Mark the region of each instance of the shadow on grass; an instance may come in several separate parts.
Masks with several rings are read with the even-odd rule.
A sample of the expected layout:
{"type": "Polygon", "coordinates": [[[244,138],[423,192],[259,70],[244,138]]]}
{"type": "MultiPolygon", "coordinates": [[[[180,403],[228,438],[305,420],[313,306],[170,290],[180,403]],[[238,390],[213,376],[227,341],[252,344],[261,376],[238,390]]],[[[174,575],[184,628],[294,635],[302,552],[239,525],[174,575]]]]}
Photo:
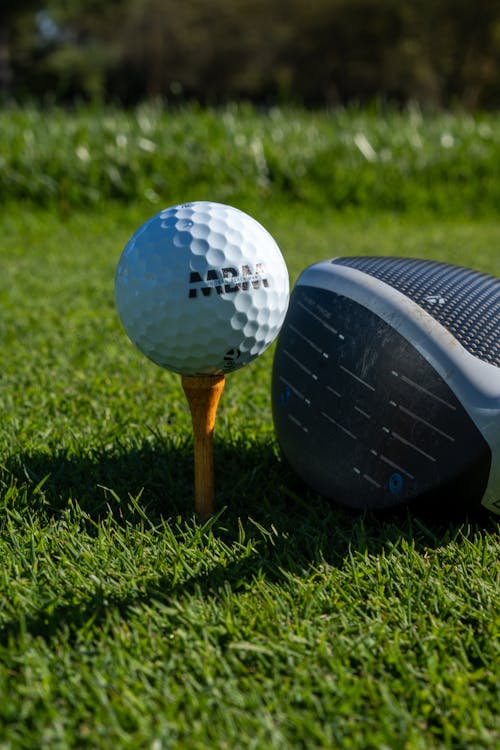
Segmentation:
{"type": "MultiPolygon", "coordinates": [[[[66,451],[28,452],[15,455],[5,461],[0,479],[5,487],[11,483],[18,489],[17,508],[24,503],[29,513],[37,513],[48,520],[62,512],[75,502],[95,522],[111,513],[117,522],[132,522],[146,514],[151,523],[180,516],[186,520],[194,515],[194,484],[193,447],[191,439],[163,439],[155,437],[152,441],[145,440],[133,447],[116,444],[84,454],[66,451]]],[[[228,507],[236,514],[250,515],[262,507],[262,495],[278,495],[282,488],[283,468],[272,442],[238,440],[234,442],[215,442],[215,501],[217,508],[228,507]]]]}
{"type": "MultiPolygon", "coordinates": [[[[50,639],[65,625],[75,632],[87,622],[100,623],[113,610],[126,617],[131,608],[154,601],[167,602],[189,595],[217,596],[228,584],[233,592],[246,589],[249,581],[262,576],[271,582],[283,581],[289,573],[299,575],[314,566],[326,563],[340,568],[356,553],[377,554],[406,540],[417,551],[445,545],[463,533],[469,537],[480,532],[489,521],[481,514],[469,519],[461,517],[450,520],[437,519],[403,509],[378,514],[353,512],[343,509],[306,490],[277,455],[275,444],[270,440],[257,442],[216,443],[216,504],[221,513],[203,527],[195,525],[193,518],[192,475],[192,442],[144,442],[133,449],[95,452],[85,456],[58,454],[26,454],[10,459],[5,465],[3,483],[9,475],[12,486],[25,489],[25,509],[16,502],[16,510],[38,516],[48,522],[76,502],[89,520],[89,533],[96,532],[96,523],[111,514],[117,524],[150,524],[153,533],[161,534],[166,524],[181,546],[186,542],[186,529],[206,535],[212,534],[232,548],[242,538],[255,541],[251,554],[236,555],[232,562],[200,564],[192,576],[177,583],[168,569],[152,582],[145,581],[138,590],[121,596],[97,589],[92,595],[70,605],[62,604],[50,612],[40,612],[23,625],[32,635],[50,639]]],[[[17,621],[12,621],[0,629],[0,639],[18,633],[21,627],[17,621]]]]}
{"type": "MultiPolygon", "coordinates": [[[[118,523],[138,520],[146,514],[151,523],[174,518],[191,519],[194,514],[193,481],[193,446],[190,438],[163,438],[155,436],[132,447],[117,443],[84,454],[67,451],[27,452],[13,455],[0,466],[0,486],[14,486],[17,491],[16,506],[50,520],[75,503],[95,522],[110,514],[118,523]]],[[[480,509],[467,516],[465,510],[459,508],[452,514],[450,503],[422,502],[408,509],[402,507],[386,511],[364,512],[346,509],[320,497],[306,487],[281,459],[275,442],[271,438],[256,440],[215,441],[215,510],[226,508],[225,525],[250,517],[281,529],[302,528],[310,516],[323,530],[330,519],[339,534],[344,526],[352,530],[361,526],[373,529],[404,527],[411,536],[418,527],[428,542],[433,539],[439,544],[452,527],[467,520],[484,523],[486,518],[480,509]]]]}
{"type": "Polygon", "coordinates": [[[48,518],[56,516],[76,502],[85,514],[96,522],[111,513],[118,522],[132,521],[135,514],[129,502],[130,498],[138,498],[138,505],[155,521],[162,515],[188,514],[192,491],[192,447],[188,440],[173,442],[145,441],[132,447],[123,447],[118,443],[83,454],[67,451],[39,452],[28,452],[15,455],[5,463],[5,468],[19,488],[25,489],[29,511],[48,518]]]}

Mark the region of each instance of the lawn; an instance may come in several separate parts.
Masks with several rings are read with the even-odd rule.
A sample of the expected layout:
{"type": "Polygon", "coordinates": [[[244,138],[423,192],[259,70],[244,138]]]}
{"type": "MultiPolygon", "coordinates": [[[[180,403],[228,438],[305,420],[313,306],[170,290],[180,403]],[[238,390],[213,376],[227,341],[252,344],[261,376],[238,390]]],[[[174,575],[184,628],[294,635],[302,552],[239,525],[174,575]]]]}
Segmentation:
{"type": "MultiPolygon", "coordinates": [[[[500,743],[497,715],[500,692],[499,523],[477,513],[445,523],[403,511],[389,515],[350,513],[305,490],[280,458],[269,413],[272,349],[246,368],[228,376],[219,409],[215,447],[217,516],[203,525],[193,517],[191,421],[178,376],[157,369],[132,347],[120,326],[113,303],[113,275],[119,255],[132,231],[162,205],[148,189],[149,144],[144,164],[131,163],[142,188],[136,201],[129,194],[111,195],[96,171],[89,176],[99,201],[67,157],[68,180],[75,175],[75,193],[58,193],[59,173],[44,185],[37,137],[32,148],[35,188],[27,193],[29,164],[14,159],[14,130],[4,129],[10,186],[4,172],[0,291],[2,366],[0,378],[0,748],[350,748],[491,748],[500,743]]],[[[252,213],[277,238],[293,281],[307,264],[339,254],[398,254],[445,260],[500,275],[500,228],[487,185],[499,187],[493,166],[475,171],[462,159],[462,173],[470,175],[462,196],[453,194],[453,181],[446,169],[426,200],[416,165],[410,169],[404,207],[390,206],[382,189],[378,206],[360,198],[350,206],[321,199],[323,174],[304,181],[305,199],[282,182],[258,186],[250,173],[211,183],[205,174],[165,189],[165,204],[196,198],[225,199],[252,213]],[[443,195],[455,196],[447,212],[441,211],[443,195]],[[470,196],[485,197],[477,212],[470,196]]],[[[422,139],[471,131],[472,120],[444,116],[419,123],[422,139]]],[[[254,111],[225,113],[246,154],[252,133],[266,130],[254,111]]],[[[381,116],[343,113],[345,127],[358,134],[362,119],[369,144],[391,127],[381,116]]],[[[324,128],[324,120],[302,113],[282,121],[284,133],[324,128]]],[[[68,115],[66,133],[78,132],[82,148],[96,113],[68,115]]],[[[491,134],[490,157],[498,145],[500,125],[493,117],[475,124],[491,134]]],[[[114,114],[122,128],[132,132],[143,115],[114,114]]],[[[211,114],[191,112],[192,133],[202,133],[211,114]]],[[[183,137],[186,114],[173,115],[172,139],[183,137]]],[[[49,136],[65,116],[58,111],[46,123],[49,136]]],[[[34,117],[32,112],[12,112],[10,122],[34,117]]],[[[366,169],[372,170],[371,151],[357,138],[365,153],[366,169]]],[[[330,195],[341,196],[340,169],[330,195]]],[[[212,159],[223,164],[216,136],[212,159]]],[[[158,130],[148,136],[154,147],[158,130]]]]}

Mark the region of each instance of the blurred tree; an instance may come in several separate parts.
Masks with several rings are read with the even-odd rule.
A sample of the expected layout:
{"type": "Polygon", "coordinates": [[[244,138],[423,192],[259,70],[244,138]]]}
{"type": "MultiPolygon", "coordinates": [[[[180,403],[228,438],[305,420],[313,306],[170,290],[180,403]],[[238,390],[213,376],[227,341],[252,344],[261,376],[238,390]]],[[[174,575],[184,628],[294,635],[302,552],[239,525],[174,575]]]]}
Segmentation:
{"type": "MultiPolygon", "coordinates": [[[[266,94],[279,46],[281,20],[279,11],[286,4],[280,0],[270,3],[265,0],[193,0],[180,6],[176,0],[129,0],[122,30],[122,58],[126,76],[122,84],[132,83],[133,90],[121,94],[126,98],[132,93],[134,99],[143,90],[150,96],[181,96],[194,97],[204,102],[213,103],[233,98],[259,99],[266,94]]],[[[115,79],[113,89],[124,89],[115,79]]]]}
{"type": "Polygon", "coordinates": [[[300,15],[293,27],[293,31],[285,54],[292,73],[291,89],[309,104],[316,105],[321,103],[338,104],[352,99],[365,100],[385,94],[392,97],[394,91],[385,89],[385,81],[392,62],[394,43],[400,33],[401,21],[397,1],[387,0],[381,4],[379,0],[320,0],[308,5],[297,2],[300,15]]]}
{"type": "Polygon", "coordinates": [[[406,96],[437,105],[448,105],[458,103],[466,107],[495,106],[500,105],[500,0],[440,0],[415,0],[401,4],[401,15],[403,22],[403,33],[398,58],[404,72],[402,79],[406,96]]]}
{"type": "Polygon", "coordinates": [[[72,99],[75,95],[86,99],[99,100],[109,97],[108,84],[109,71],[120,64],[122,42],[120,38],[120,19],[123,15],[127,0],[45,0],[46,13],[58,30],[56,43],[46,45],[46,53],[41,70],[45,87],[54,89],[57,99],[72,99]]]}
{"type": "Polygon", "coordinates": [[[0,4],[0,93],[3,97],[8,94],[14,82],[13,59],[13,51],[20,53],[33,45],[33,39],[26,45],[26,26],[33,23],[33,17],[35,12],[39,7],[37,0],[27,0],[22,4],[13,0],[3,0],[0,4]]]}
{"type": "Polygon", "coordinates": [[[78,98],[114,100],[130,104],[147,97],[190,98],[212,105],[237,98],[266,103],[288,100],[318,106],[380,98],[403,103],[411,99],[433,106],[445,106],[456,103],[469,107],[500,106],[500,0],[380,0],[183,0],[27,0],[16,5],[12,0],[3,0],[0,10],[0,87],[19,96],[53,97],[62,101],[78,98]]]}

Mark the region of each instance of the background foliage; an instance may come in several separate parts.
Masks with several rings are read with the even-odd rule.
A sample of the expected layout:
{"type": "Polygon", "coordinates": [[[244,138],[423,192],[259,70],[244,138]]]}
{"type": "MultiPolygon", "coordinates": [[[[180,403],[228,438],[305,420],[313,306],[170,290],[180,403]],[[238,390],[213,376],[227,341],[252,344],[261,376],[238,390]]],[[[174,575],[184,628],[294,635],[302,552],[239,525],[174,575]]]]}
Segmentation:
{"type": "Polygon", "coordinates": [[[151,96],[177,100],[193,99],[206,104],[216,104],[240,98],[262,103],[285,101],[320,106],[380,98],[398,102],[412,100],[436,107],[458,104],[467,108],[492,108],[500,105],[500,0],[359,0],[186,0],[180,3],[175,0],[27,0],[22,3],[4,0],[0,13],[0,87],[5,97],[29,96],[46,100],[102,99],[130,104],[151,96]]]}
{"type": "Polygon", "coordinates": [[[500,161],[500,120],[493,114],[471,115],[425,114],[413,107],[405,111],[353,109],[311,112],[287,107],[261,111],[248,105],[201,109],[194,105],[167,109],[157,103],[139,105],[127,111],[114,107],[40,110],[33,106],[0,110],[0,137],[4,146],[0,154],[0,204],[15,201],[65,210],[100,204],[110,199],[124,203],[135,201],[168,205],[190,199],[211,199],[229,203],[265,201],[295,205],[300,212],[313,209],[329,212],[360,207],[367,211],[429,211],[441,215],[496,216],[500,199],[498,168],[500,161]]]}

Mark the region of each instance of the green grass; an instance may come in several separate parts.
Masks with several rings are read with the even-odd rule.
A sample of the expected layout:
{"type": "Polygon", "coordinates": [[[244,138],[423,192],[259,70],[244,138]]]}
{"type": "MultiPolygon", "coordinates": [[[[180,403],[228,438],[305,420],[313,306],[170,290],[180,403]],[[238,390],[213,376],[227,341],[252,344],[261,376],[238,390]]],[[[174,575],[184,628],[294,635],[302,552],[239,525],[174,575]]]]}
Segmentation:
{"type": "MultiPolygon", "coordinates": [[[[157,209],[146,201],[128,203],[125,199],[93,206],[76,195],[39,209],[28,195],[22,203],[13,191],[3,209],[0,290],[2,368],[0,382],[0,748],[263,748],[490,749],[500,743],[497,717],[500,694],[500,625],[499,526],[493,519],[479,515],[439,522],[405,512],[382,515],[348,513],[305,490],[280,458],[273,434],[269,392],[272,349],[246,368],[229,376],[220,404],[216,435],[216,517],[203,526],[193,516],[191,422],[178,377],[160,370],[135,351],[120,327],[113,302],[113,275],[119,255],[131,232],[157,209]]],[[[289,195],[261,194],[256,188],[231,201],[255,215],[278,239],[294,282],[304,265],[339,254],[400,254],[447,260],[500,275],[500,225],[490,212],[392,212],[384,205],[339,211],[335,205],[295,202],[289,195]]],[[[209,185],[193,181],[191,197],[211,197],[209,185]]],[[[63,144],[55,159],[71,161],[63,144]]],[[[192,113],[194,132],[201,124],[192,113]]],[[[215,144],[213,158],[223,160],[215,144]]]]}
{"type": "Polygon", "coordinates": [[[343,209],[355,206],[373,210],[427,210],[445,214],[496,215],[500,201],[500,185],[497,166],[500,161],[500,122],[496,114],[426,114],[414,109],[405,112],[351,109],[312,113],[288,108],[260,111],[244,106],[213,110],[186,108],[171,110],[149,104],[127,112],[115,109],[85,109],[72,113],[57,109],[42,111],[30,107],[0,111],[0,201],[16,199],[68,211],[78,205],[95,205],[105,200],[148,201],[152,204],[173,204],[192,196],[232,203],[265,198],[324,209],[343,209]]]}

